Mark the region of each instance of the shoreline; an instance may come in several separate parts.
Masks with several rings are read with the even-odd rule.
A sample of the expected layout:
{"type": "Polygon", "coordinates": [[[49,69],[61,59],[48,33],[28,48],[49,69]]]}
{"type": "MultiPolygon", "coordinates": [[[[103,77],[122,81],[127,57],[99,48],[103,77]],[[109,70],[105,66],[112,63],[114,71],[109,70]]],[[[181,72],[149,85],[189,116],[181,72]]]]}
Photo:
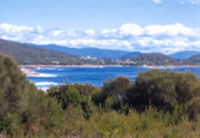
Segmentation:
{"type": "Polygon", "coordinates": [[[37,69],[41,67],[41,68],[46,67],[65,67],[74,68],[72,67],[76,68],[83,67],[87,68],[88,66],[88,68],[93,67],[140,67],[155,68],[177,68],[181,67],[179,68],[184,67],[200,67],[200,65],[93,65],[89,64],[79,65],[36,65],[32,64],[34,65],[19,65],[20,68],[25,69],[37,69]]]}
{"type": "Polygon", "coordinates": [[[19,65],[20,68],[29,69],[36,69],[42,67],[70,67],[68,68],[75,67],[73,68],[86,67],[84,68],[89,67],[87,68],[94,67],[125,67],[122,65],[95,65],[86,64],[82,65],[19,65]]]}
{"type": "Polygon", "coordinates": [[[30,69],[22,68],[20,67],[21,72],[25,75],[28,76],[39,76],[39,73],[32,71],[28,70],[30,69]]]}
{"type": "Polygon", "coordinates": [[[141,65],[143,66],[139,66],[137,67],[142,67],[155,68],[181,68],[194,67],[200,67],[200,65],[165,65],[167,66],[163,65],[154,66],[148,65],[141,65]]]}

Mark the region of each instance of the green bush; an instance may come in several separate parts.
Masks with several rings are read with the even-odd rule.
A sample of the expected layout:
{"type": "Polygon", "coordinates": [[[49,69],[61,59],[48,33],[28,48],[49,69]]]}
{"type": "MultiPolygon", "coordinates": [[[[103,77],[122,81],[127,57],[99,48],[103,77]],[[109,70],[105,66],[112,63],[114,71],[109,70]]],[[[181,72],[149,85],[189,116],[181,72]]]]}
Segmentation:
{"type": "Polygon", "coordinates": [[[4,131],[5,132],[9,134],[14,136],[15,134],[22,130],[19,129],[24,129],[22,122],[22,118],[21,114],[24,112],[27,105],[29,101],[28,100],[29,94],[36,91],[36,88],[26,80],[24,75],[23,75],[18,67],[12,59],[6,56],[0,56],[0,107],[0,132],[4,131]]]}
{"type": "Polygon", "coordinates": [[[188,114],[189,118],[190,119],[194,120],[195,118],[195,120],[200,119],[200,97],[196,97],[198,98],[193,98],[192,100],[187,103],[186,113],[188,114]]]}
{"type": "Polygon", "coordinates": [[[83,111],[83,115],[85,118],[89,118],[91,113],[92,113],[91,109],[93,105],[92,102],[92,96],[96,90],[98,89],[90,85],[86,84],[83,85],[79,84],[69,85],[71,84],[65,84],[67,85],[57,87],[53,87],[48,90],[48,94],[50,97],[54,97],[59,103],[61,103],[64,110],[67,110],[68,106],[71,105],[76,106],[80,106],[83,111]]]}
{"type": "MultiPolygon", "coordinates": [[[[36,91],[36,88],[26,80],[24,75],[23,75],[18,67],[12,59],[8,57],[4,56],[0,56],[0,99],[0,114],[3,113],[5,116],[5,113],[13,112],[17,112],[22,110],[23,106],[27,104],[27,100],[26,98],[31,91],[36,91]]],[[[4,116],[2,116],[0,115],[2,117],[4,116]]]]}
{"type": "Polygon", "coordinates": [[[125,103],[124,102],[126,99],[126,94],[128,89],[131,85],[131,83],[129,79],[125,77],[119,76],[121,77],[114,78],[116,79],[111,79],[105,82],[101,90],[101,92],[94,95],[93,100],[97,105],[105,106],[105,108],[107,108],[119,110],[123,107],[125,103]]]}
{"type": "Polygon", "coordinates": [[[91,95],[94,88],[94,87],[87,85],[88,84],[84,85],[74,84],[75,85],[65,84],[67,85],[57,87],[53,87],[48,90],[48,95],[55,98],[62,104],[64,110],[65,109],[66,109],[69,104],[73,104],[76,105],[80,104],[88,99],[89,99],[90,95],[91,95]]]}
{"type": "Polygon", "coordinates": [[[57,131],[61,131],[64,124],[64,113],[62,109],[60,104],[58,104],[56,100],[53,98],[49,97],[42,92],[36,92],[38,93],[33,93],[29,99],[29,105],[27,105],[27,109],[24,110],[26,111],[22,113],[23,121],[23,122],[26,126],[27,132],[35,134],[45,132],[57,133],[57,131]]]}
{"type": "Polygon", "coordinates": [[[200,120],[194,123],[187,121],[189,120],[184,120],[180,123],[176,124],[170,120],[174,120],[174,115],[156,111],[153,109],[149,109],[144,112],[140,113],[132,111],[127,115],[123,114],[119,114],[119,113],[114,111],[106,112],[98,112],[94,113],[92,117],[88,120],[80,119],[82,118],[77,117],[75,110],[74,112],[75,114],[72,120],[68,120],[68,124],[72,124],[68,131],[67,136],[70,137],[93,137],[97,138],[108,137],[114,138],[117,137],[121,137],[125,138],[129,137],[148,138],[155,138],[153,137],[160,138],[173,138],[196,137],[200,136],[199,128],[200,130],[200,120]]]}
{"type": "Polygon", "coordinates": [[[130,88],[127,94],[128,101],[130,105],[137,109],[141,111],[150,106],[154,106],[155,107],[159,110],[172,111],[178,106],[180,106],[184,105],[193,98],[194,98],[200,95],[200,80],[193,74],[189,72],[183,72],[183,73],[171,71],[152,70],[140,73],[136,80],[135,85],[130,88]]]}
{"type": "Polygon", "coordinates": [[[48,97],[44,93],[37,90],[35,86],[27,81],[25,77],[21,72],[19,68],[11,58],[4,56],[0,56],[0,114],[0,134],[3,133],[7,134],[9,136],[15,137],[21,135],[21,136],[33,133],[33,134],[38,133],[44,130],[52,130],[50,131],[56,130],[62,126],[63,120],[62,107],[52,98],[48,97]]]}

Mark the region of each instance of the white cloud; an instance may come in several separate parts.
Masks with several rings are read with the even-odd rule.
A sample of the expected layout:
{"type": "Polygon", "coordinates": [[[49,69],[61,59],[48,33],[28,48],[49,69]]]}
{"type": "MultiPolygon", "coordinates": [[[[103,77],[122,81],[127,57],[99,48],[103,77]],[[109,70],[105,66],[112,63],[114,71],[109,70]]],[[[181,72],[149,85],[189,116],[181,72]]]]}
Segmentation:
{"type": "Polygon", "coordinates": [[[0,24],[0,30],[5,32],[13,34],[11,33],[25,32],[23,33],[28,32],[35,32],[40,33],[44,31],[42,27],[38,26],[33,27],[27,26],[16,26],[4,23],[5,24],[0,24]]]}
{"type": "Polygon", "coordinates": [[[135,36],[139,35],[142,35],[143,34],[143,30],[139,25],[135,24],[126,24],[122,25],[119,29],[119,34],[124,35],[137,35],[135,36]]]}
{"type": "Polygon", "coordinates": [[[89,29],[85,31],[86,35],[93,36],[95,35],[95,30],[89,29]]]}
{"type": "Polygon", "coordinates": [[[196,32],[196,30],[186,27],[184,25],[177,23],[176,24],[170,25],[163,25],[165,26],[159,25],[154,25],[146,26],[144,29],[146,33],[146,34],[151,35],[165,35],[174,36],[183,35],[192,36],[197,35],[196,32]]]}
{"type": "Polygon", "coordinates": [[[63,35],[64,35],[65,32],[60,30],[54,30],[53,32],[52,30],[49,34],[54,37],[59,37],[63,35]]]}
{"type": "Polygon", "coordinates": [[[191,28],[178,23],[167,25],[154,25],[142,26],[135,24],[128,23],[130,24],[123,24],[117,28],[111,29],[104,29],[97,31],[92,29],[88,29],[84,31],[55,29],[53,30],[49,29],[45,29],[39,26],[18,26],[7,24],[0,24],[0,38],[4,39],[30,43],[43,44],[55,44],[72,47],[78,48],[85,47],[94,47],[98,48],[127,50],[131,51],[133,50],[137,51],[172,53],[181,50],[191,50],[195,49],[200,51],[200,28],[191,28]]]}
{"type": "Polygon", "coordinates": [[[105,29],[101,30],[100,36],[101,35],[103,37],[107,38],[114,37],[118,37],[118,33],[117,35],[118,29],[105,29]]]}

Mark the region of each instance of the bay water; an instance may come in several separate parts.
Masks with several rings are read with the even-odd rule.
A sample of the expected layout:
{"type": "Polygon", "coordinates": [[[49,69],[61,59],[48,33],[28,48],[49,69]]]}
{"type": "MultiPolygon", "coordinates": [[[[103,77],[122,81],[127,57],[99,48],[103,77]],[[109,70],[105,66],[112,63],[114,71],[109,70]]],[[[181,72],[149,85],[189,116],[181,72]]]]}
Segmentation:
{"type": "MultiPolygon", "coordinates": [[[[38,73],[40,75],[34,76],[27,76],[28,80],[29,80],[34,83],[35,83],[38,88],[41,89],[45,90],[52,86],[57,86],[62,85],[68,83],[79,83],[84,84],[86,83],[91,84],[98,87],[101,87],[106,80],[114,78],[118,76],[123,76],[127,77],[131,80],[134,81],[136,77],[137,77],[139,72],[148,70],[154,68],[152,67],[43,67],[35,69],[30,69],[30,70],[38,73]]],[[[194,73],[200,77],[200,67],[160,67],[159,69],[165,70],[182,71],[180,72],[186,71],[190,71],[194,73]]]]}

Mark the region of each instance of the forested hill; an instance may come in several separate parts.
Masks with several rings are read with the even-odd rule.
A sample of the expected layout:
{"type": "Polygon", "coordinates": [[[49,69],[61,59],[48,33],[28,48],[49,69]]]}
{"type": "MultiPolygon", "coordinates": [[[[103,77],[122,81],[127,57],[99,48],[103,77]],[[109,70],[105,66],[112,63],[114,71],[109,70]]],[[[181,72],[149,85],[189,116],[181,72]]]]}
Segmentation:
{"type": "Polygon", "coordinates": [[[190,65],[200,65],[200,54],[196,55],[195,55],[183,61],[185,63],[183,64],[190,65]]]}
{"type": "Polygon", "coordinates": [[[151,66],[158,65],[180,65],[181,63],[181,62],[175,59],[171,58],[170,57],[163,54],[157,53],[148,53],[144,54],[140,54],[140,55],[125,59],[124,60],[124,64],[135,65],[153,65],[151,66]]]}
{"type": "Polygon", "coordinates": [[[72,55],[64,53],[46,49],[42,48],[35,47],[25,44],[0,39],[0,54],[8,55],[12,57],[16,60],[18,64],[39,64],[48,65],[53,64],[68,65],[91,64],[116,64],[116,61],[111,59],[103,59],[89,58],[77,56],[72,55]]]}
{"type": "Polygon", "coordinates": [[[10,41],[2,40],[0,38],[0,53],[3,54],[11,56],[19,63],[17,64],[50,64],[58,62],[62,64],[79,64],[80,62],[79,58],[75,56],[70,55],[59,52],[57,52],[40,48],[38,48],[30,46],[23,44],[10,41]]]}

